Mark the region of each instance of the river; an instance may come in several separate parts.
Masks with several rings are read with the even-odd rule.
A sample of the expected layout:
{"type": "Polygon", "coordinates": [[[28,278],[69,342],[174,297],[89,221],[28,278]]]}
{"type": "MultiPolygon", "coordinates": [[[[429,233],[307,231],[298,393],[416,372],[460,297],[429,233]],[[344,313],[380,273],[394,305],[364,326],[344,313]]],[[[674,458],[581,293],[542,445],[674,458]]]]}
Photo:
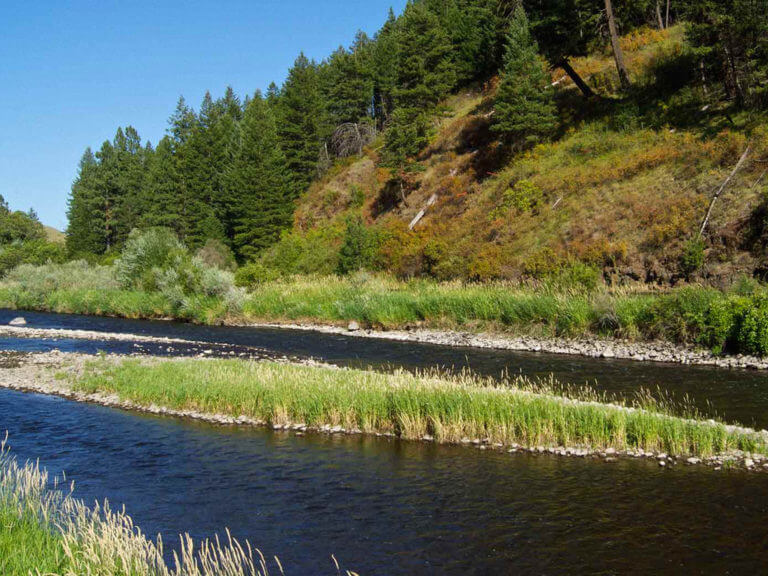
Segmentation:
{"type": "MultiPolygon", "coordinates": [[[[53,472],[66,471],[81,498],[122,504],[147,534],[161,533],[169,545],[181,531],[205,538],[228,527],[237,538],[247,538],[267,554],[279,556],[288,575],[336,574],[329,555],[362,575],[425,574],[760,573],[768,566],[768,497],[768,475],[679,465],[664,470],[649,460],[621,459],[617,462],[498,452],[373,438],[292,434],[259,429],[227,428],[147,416],[50,397],[2,390],[0,394],[0,426],[10,432],[12,451],[21,459],[34,458],[53,472]]],[[[312,356],[336,363],[381,367],[470,366],[477,371],[496,375],[504,369],[533,374],[552,372],[570,382],[597,380],[599,387],[619,390],[657,383],[678,394],[691,391],[704,398],[714,392],[718,410],[732,418],[765,422],[768,404],[763,373],[484,350],[457,349],[280,330],[199,327],[163,322],[144,322],[24,313],[31,326],[73,328],[182,337],[205,342],[217,354],[249,352],[256,356],[312,356]]],[[[135,349],[134,343],[112,341],[0,339],[3,349],[135,349]]],[[[198,353],[200,347],[173,345],[172,354],[198,353]]],[[[0,311],[0,325],[18,313],[0,311]]]]}

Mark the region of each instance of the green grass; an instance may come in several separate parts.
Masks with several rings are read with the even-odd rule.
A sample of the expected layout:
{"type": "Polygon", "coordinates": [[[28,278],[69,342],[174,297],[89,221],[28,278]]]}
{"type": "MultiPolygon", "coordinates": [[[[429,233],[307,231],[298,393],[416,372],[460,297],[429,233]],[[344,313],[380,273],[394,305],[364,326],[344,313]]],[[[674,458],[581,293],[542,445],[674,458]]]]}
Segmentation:
{"type": "Polygon", "coordinates": [[[12,507],[3,502],[0,506],[0,574],[26,576],[36,568],[41,574],[58,573],[66,573],[71,567],[71,563],[67,560],[62,539],[51,527],[44,524],[27,510],[12,507]]]}
{"type": "Polygon", "coordinates": [[[69,270],[70,265],[20,268],[0,283],[0,307],[134,318],[173,318],[200,323],[301,322],[342,325],[353,320],[374,328],[395,329],[413,326],[432,328],[514,333],[548,337],[595,337],[640,340],[660,339],[675,343],[692,344],[715,351],[761,355],[768,354],[768,290],[755,282],[744,282],[727,291],[693,285],[674,289],[652,291],[641,285],[616,290],[573,282],[541,282],[533,284],[505,282],[473,283],[420,280],[401,281],[384,275],[357,274],[350,277],[293,277],[256,284],[235,309],[221,297],[190,294],[175,302],[164,293],[121,289],[110,280],[109,268],[69,270]]]}
{"type": "Polygon", "coordinates": [[[735,431],[718,422],[714,424],[684,417],[677,417],[661,407],[645,403],[632,408],[592,401],[580,401],[555,393],[549,386],[535,385],[523,379],[497,384],[467,376],[414,375],[403,372],[388,374],[367,371],[236,360],[199,360],[144,362],[127,359],[117,363],[96,360],[74,386],[80,391],[114,393],[124,400],[147,406],[152,404],[170,409],[247,417],[270,424],[302,424],[313,427],[337,426],[369,433],[392,433],[408,440],[430,435],[440,442],[458,442],[468,438],[510,445],[515,443],[527,446],[581,446],[598,449],[661,451],[681,455],[709,456],[736,450],[766,453],[765,441],[759,435],[735,431]]]}

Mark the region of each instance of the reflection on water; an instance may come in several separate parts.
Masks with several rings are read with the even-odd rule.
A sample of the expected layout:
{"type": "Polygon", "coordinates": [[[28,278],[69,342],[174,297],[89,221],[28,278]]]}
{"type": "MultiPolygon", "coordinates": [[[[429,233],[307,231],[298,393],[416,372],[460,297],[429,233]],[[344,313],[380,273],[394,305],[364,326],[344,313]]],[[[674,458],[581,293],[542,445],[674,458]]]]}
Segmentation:
{"type": "MultiPolygon", "coordinates": [[[[553,374],[560,382],[576,384],[588,383],[610,394],[631,398],[641,388],[663,390],[676,400],[689,396],[704,414],[721,416],[726,420],[768,429],[768,372],[724,369],[720,368],[588,358],[576,356],[448,347],[435,345],[377,340],[312,332],[259,328],[198,326],[174,322],[144,321],[24,312],[30,327],[81,329],[181,338],[207,343],[183,345],[169,345],[113,341],[0,339],[0,349],[42,350],[55,349],[93,353],[99,350],[122,353],[140,352],[154,354],[194,355],[209,351],[212,355],[262,358],[286,355],[293,357],[312,357],[335,364],[382,369],[401,367],[412,369],[437,367],[459,369],[467,367],[480,374],[497,376],[505,371],[543,377],[553,374]]],[[[0,310],[0,325],[6,324],[20,312],[0,310]]]]}
{"type": "Polygon", "coordinates": [[[360,437],[295,436],[270,431],[223,428],[144,416],[37,395],[0,390],[0,427],[10,431],[12,450],[20,459],[37,458],[52,471],[65,470],[76,483],[76,494],[88,501],[105,498],[124,505],[146,533],[162,533],[169,544],[182,530],[204,538],[228,526],[236,537],[249,539],[268,554],[279,556],[289,575],[332,574],[331,552],[346,566],[367,575],[420,574],[664,573],[758,573],[768,564],[765,517],[768,512],[768,475],[715,471],[701,467],[658,468],[652,461],[623,460],[610,464],[592,460],[509,454],[360,437]]]}

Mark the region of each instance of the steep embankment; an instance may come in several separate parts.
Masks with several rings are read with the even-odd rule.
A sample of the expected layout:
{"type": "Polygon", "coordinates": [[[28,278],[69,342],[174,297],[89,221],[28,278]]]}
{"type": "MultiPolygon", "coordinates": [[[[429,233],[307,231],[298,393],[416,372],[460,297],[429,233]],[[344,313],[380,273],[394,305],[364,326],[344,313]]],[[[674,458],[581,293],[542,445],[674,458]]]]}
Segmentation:
{"type": "Polygon", "coordinates": [[[684,277],[731,278],[734,274],[759,272],[762,267],[765,177],[761,180],[768,156],[768,132],[755,117],[731,113],[726,104],[698,88],[681,27],[664,31],[648,30],[622,39],[634,84],[632,94],[617,96],[614,64],[606,51],[572,62],[601,96],[586,101],[559,70],[552,73],[562,122],[559,134],[552,142],[522,153],[501,145],[492,133],[494,84],[457,94],[445,103],[432,143],[418,158],[420,168],[399,181],[380,165],[379,148],[372,146],[363,156],[338,164],[306,193],[296,210],[294,232],[267,255],[267,261],[302,272],[333,272],[349,215],[362,215],[376,246],[373,265],[402,275],[423,274],[436,277],[480,279],[538,277],[560,272],[577,260],[603,270],[607,278],[667,283],[684,277]],[[726,178],[748,145],[752,146],[748,159],[717,202],[705,236],[704,259],[695,239],[713,193],[726,178]]]}

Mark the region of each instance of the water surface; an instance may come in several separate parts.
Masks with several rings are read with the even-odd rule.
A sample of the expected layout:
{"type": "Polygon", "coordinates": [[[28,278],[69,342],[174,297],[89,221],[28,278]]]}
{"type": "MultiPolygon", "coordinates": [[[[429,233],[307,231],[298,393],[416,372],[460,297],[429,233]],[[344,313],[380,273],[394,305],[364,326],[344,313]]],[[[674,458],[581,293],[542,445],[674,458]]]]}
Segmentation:
{"type": "MultiPolygon", "coordinates": [[[[706,416],[720,416],[726,420],[760,428],[768,428],[768,371],[726,369],[713,367],[589,358],[580,356],[454,347],[420,343],[390,341],[319,332],[268,328],[203,326],[163,321],[143,321],[71,315],[23,312],[30,327],[75,329],[176,338],[205,343],[183,345],[158,343],[64,339],[0,339],[0,349],[17,349],[31,351],[57,349],[95,354],[99,350],[120,353],[141,353],[192,356],[207,352],[214,356],[265,358],[288,356],[298,358],[313,357],[333,364],[386,370],[398,367],[409,369],[440,368],[458,370],[468,368],[481,375],[498,376],[503,373],[520,373],[535,377],[548,377],[551,373],[559,381],[578,385],[587,384],[612,395],[631,399],[639,389],[660,390],[678,400],[688,397],[706,416]]],[[[0,309],[0,325],[6,324],[21,312],[0,309]]]]}
{"type": "Polygon", "coordinates": [[[0,427],[9,430],[13,452],[22,459],[37,458],[52,471],[65,470],[76,483],[76,494],[88,501],[105,498],[124,505],[145,532],[162,534],[169,544],[182,530],[204,538],[228,526],[236,537],[249,539],[267,554],[279,556],[289,575],[335,574],[330,561],[331,552],[347,567],[366,575],[419,574],[742,574],[763,572],[768,564],[768,531],[764,525],[768,507],[768,475],[682,466],[665,470],[648,461],[624,460],[610,464],[594,460],[522,455],[359,437],[296,436],[264,430],[224,428],[171,419],[156,418],[44,396],[0,390],[0,427]]]}

